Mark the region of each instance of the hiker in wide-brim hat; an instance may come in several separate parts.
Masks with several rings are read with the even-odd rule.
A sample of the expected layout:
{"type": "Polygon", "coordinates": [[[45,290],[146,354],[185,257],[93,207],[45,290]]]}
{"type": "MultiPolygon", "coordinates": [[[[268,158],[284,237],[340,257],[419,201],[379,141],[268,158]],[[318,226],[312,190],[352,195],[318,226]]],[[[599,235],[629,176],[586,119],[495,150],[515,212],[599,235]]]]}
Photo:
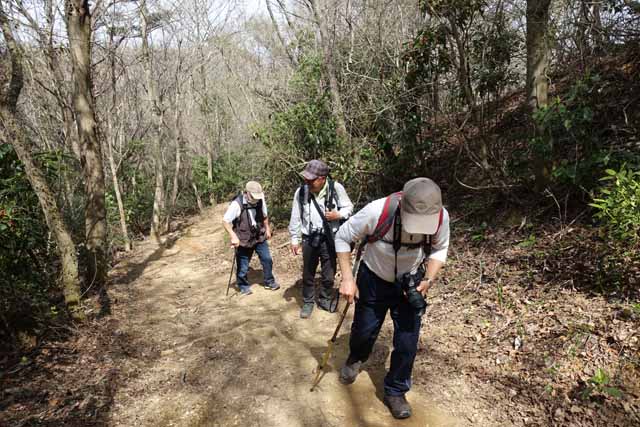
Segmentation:
{"type": "Polygon", "coordinates": [[[369,357],[388,310],[393,320],[394,332],[390,368],[384,380],[384,401],[395,418],[406,418],[411,416],[411,408],[405,397],[410,388],[413,364],[416,355],[422,316],[426,308],[426,294],[446,260],[449,244],[449,214],[442,204],[440,188],[429,178],[416,178],[407,182],[402,191],[371,202],[342,225],[336,236],[335,244],[342,277],[340,292],[349,302],[356,301],[355,311],[349,343],[350,353],[340,372],[340,381],[348,385],[355,381],[362,365],[369,357]],[[357,241],[365,242],[367,246],[355,282],[350,265],[350,244],[357,241]]]}
{"type": "Polygon", "coordinates": [[[269,248],[268,241],[271,237],[271,229],[268,217],[266,200],[262,187],[257,181],[250,181],[245,184],[245,189],[232,200],[223,217],[223,226],[230,236],[231,244],[236,250],[236,272],[237,284],[242,295],[248,295],[252,293],[247,277],[250,261],[254,252],[258,254],[263,270],[263,284],[266,289],[275,290],[279,288],[272,271],[273,263],[269,248]]]}
{"type": "Polygon", "coordinates": [[[318,265],[320,263],[322,278],[317,303],[320,308],[329,311],[334,311],[332,304],[334,283],[336,268],[336,257],[334,241],[334,236],[343,221],[349,218],[353,210],[353,205],[343,185],[329,177],[329,168],[326,163],[320,160],[315,159],[308,162],[301,174],[305,183],[297,189],[294,195],[289,227],[292,254],[297,255],[302,251],[303,259],[303,303],[300,314],[301,319],[310,317],[316,302],[315,289],[315,276],[318,265]]]}

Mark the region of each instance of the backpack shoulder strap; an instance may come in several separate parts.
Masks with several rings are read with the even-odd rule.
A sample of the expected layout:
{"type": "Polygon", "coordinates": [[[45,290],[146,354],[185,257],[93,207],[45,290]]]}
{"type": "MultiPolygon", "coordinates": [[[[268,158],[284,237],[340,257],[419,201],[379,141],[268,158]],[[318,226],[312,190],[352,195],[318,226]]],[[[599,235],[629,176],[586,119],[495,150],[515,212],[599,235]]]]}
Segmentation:
{"type": "Polygon", "coordinates": [[[240,213],[236,219],[232,223],[234,227],[239,223],[240,219],[240,217],[247,207],[245,203],[243,203],[243,196],[242,192],[240,192],[232,199],[232,203],[235,202],[240,206],[240,213]]]}
{"type": "Polygon", "coordinates": [[[304,204],[306,203],[307,199],[307,191],[308,187],[306,184],[302,184],[299,188],[298,193],[298,199],[300,218],[301,223],[302,223],[304,214],[304,204]]]}
{"type": "Polygon", "coordinates": [[[246,203],[244,203],[243,199],[243,195],[244,194],[240,193],[233,198],[232,202],[237,202],[241,209],[242,212],[245,208],[246,210],[246,203]]]}
{"type": "Polygon", "coordinates": [[[263,208],[263,199],[259,199],[258,202],[255,207],[255,216],[256,222],[261,223],[264,221],[263,208]]]}
{"type": "Polygon", "coordinates": [[[372,243],[382,239],[392,226],[397,208],[402,197],[402,192],[396,192],[387,197],[384,204],[383,210],[380,216],[379,216],[377,224],[372,234],[367,237],[367,242],[372,243]]]}
{"type": "Polygon", "coordinates": [[[335,208],[339,209],[340,207],[339,202],[339,198],[335,190],[335,182],[332,178],[328,177],[328,196],[326,200],[328,201],[328,206],[331,211],[335,208]]]}
{"type": "Polygon", "coordinates": [[[423,250],[426,258],[427,257],[428,258],[431,251],[432,241],[434,235],[438,233],[442,224],[443,220],[443,209],[441,209],[439,215],[439,219],[438,226],[434,234],[432,235],[425,236],[425,238],[423,241],[423,250]]]}

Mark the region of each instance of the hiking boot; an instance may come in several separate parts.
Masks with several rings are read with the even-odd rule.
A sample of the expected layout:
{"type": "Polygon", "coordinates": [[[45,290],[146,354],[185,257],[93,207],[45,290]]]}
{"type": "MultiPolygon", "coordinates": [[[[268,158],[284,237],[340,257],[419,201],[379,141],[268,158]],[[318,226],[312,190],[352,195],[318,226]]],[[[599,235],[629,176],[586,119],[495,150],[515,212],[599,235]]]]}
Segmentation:
{"type": "Polygon", "coordinates": [[[360,371],[360,366],[361,368],[362,362],[360,361],[356,361],[350,364],[348,359],[347,361],[340,371],[339,379],[341,383],[347,385],[352,384],[355,380],[360,371]]]}
{"type": "Polygon", "coordinates": [[[300,313],[300,317],[304,319],[308,318],[310,317],[314,307],[314,303],[304,303],[301,309],[300,313]]]}
{"type": "Polygon", "coordinates": [[[280,289],[280,285],[276,282],[274,282],[270,284],[264,284],[264,288],[268,290],[272,290],[274,291],[280,289]]]}
{"type": "Polygon", "coordinates": [[[332,303],[332,301],[333,300],[329,299],[322,298],[317,301],[317,305],[323,310],[327,311],[331,313],[335,312],[335,307],[332,303]]]}
{"type": "Polygon", "coordinates": [[[240,289],[240,294],[244,296],[247,296],[252,294],[253,293],[251,289],[248,287],[246,288],[244,288],[240,289]]]}
{"type": "Polygon", "coordinates": [[[383,403],[388,407],[393,417],[397,419],[403,419],[408,418],[412,415],[410,403],[406,399],[404,395],[394,396],[384,394],[383,403]]]}

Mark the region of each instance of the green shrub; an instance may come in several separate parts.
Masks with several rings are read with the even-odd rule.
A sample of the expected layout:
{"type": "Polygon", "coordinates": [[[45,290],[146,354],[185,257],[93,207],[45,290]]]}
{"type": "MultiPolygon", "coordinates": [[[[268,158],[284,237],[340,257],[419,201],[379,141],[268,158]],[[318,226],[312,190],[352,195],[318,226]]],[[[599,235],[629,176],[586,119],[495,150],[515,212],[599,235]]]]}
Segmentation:
{"type": "Polygon", "coordinates": [[[622,242],[630,243],[634,246],[640,244],[640,170],[634,170],[623,164],[618,171],[611,169],[605,171],[607,175],[599,180],[605,184],[600,189],[590,205],[598,210],[594,216],[603,223],[611,237],[622,242]]]}
{"type": "Polygon", "coordinates": [[[577,80],[564,98],[557,97],[551,100],[548,106],[537,110],[533,117],[540,134],[531,140],[530,145],[537,158],[545,159],[550,165],[551,178],[554,183],[589,189],[598,184],[593,175],[593,170],[604,166],[612,159],[605,153],[603,145],[607,140],[601,136],[604,129],[595,121],[597,101],[594,97],[601,82],[600,76],[587,73],[582,79],[577,80]]]}
{"type": "Polygon", "coordinates": [[[49,310],[49,292],[56,289],[55,271],[56,259],[55,248],[47,238],[48,232],[38,200],[26,176],[23,166],[9,144],[0,145],[0,334],[0,343],[12,341],[12,336],[23,330],[34,330],[40,320],[49,310]]]}

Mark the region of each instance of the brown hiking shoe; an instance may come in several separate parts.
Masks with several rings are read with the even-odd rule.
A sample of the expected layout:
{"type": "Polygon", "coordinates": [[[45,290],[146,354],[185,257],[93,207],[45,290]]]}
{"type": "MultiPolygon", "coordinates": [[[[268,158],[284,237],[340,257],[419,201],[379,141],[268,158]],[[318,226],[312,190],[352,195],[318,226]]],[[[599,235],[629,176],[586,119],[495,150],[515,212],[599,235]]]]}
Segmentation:
{"type": "Polygon", "coordinates": [[[394,396],[388,395],[384,395],[383,401],[390,410],[393,417],[397,419],[402,419],[409,418],[412,414],[410,405],[406,399],[404,395],[394,396]]]}

